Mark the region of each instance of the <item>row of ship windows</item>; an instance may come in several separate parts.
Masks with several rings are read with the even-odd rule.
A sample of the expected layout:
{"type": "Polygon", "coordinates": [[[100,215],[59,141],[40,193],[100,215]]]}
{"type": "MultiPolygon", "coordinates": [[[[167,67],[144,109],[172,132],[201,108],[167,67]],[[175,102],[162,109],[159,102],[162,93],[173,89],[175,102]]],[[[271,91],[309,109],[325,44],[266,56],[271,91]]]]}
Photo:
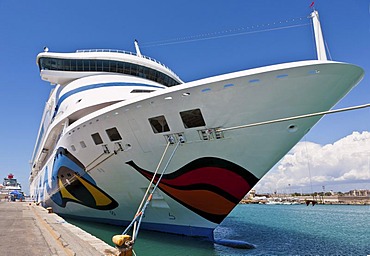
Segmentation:
{"type": "Polygon", "coordinates": [[[118,61],[108,60],[92,60],[70,59],[61,59],[53,58],[43,57],[39,59],[39,66],[40,70],[74,71],[101,72],[108,72],[121,73],[131,75],[148,79],[170,87],[179,84],[179,82],[170,77],[165,74],[151,68],[131,63],[118,61]]]}
{"type": "MultiPolygon", "coordinates": [[[[180,116],[185,129],[205,126],[205,122],[202,114],[200,109],[193,109],[186,111],[180,112],[180,116]]],[[[160,133],[169,132],[170,128],[166,119],[164,115],[153,117],[148,119],[148,120],[154,133],[160,133]]],[[[123,139],[122,138],[119,132],[116,127],[111,128],[107,129],[106,133],[111,142],[119,141],[123,139]]],[[[90,134],[96,146],[104,143],[102,138],[99,133],[90,134]]],[[[83,141],[81,141],[80,144],[82,148],[86,148],[86,143],[83,141]]],[[[76,148],[73,144],[71,147],[73,151],[76,151],[76,148]]]]}

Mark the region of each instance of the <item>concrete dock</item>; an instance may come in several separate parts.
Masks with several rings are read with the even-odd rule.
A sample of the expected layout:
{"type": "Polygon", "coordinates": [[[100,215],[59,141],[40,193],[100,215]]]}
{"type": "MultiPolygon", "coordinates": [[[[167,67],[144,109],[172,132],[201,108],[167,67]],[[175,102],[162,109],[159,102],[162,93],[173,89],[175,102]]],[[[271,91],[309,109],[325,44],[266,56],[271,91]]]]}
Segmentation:
{"type": "Polygon", "coordinates": [[[53,213],[48,213],[48,211],[42,207],[30,202],[10,202],[0,201],[0,255],[35,255],[39,256],[43,255],[48,256],[52,255],[65,256],[75,255],[79,256],[88,255],[116,255],[115,248],[109,245],[79,228],[71,224],[67,223],[64,219],[53,213]]]}

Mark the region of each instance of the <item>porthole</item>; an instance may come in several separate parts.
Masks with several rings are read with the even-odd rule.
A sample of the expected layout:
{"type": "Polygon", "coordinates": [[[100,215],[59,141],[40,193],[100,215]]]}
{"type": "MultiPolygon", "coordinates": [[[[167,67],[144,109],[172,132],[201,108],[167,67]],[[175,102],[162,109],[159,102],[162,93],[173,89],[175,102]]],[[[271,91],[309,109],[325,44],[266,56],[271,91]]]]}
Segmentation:
{"type": "Polygon", "coordinates": [[[294,124],[290,124],[288,127],[288,132],[292,133],[297,131],[298,130],[298,126],[294,124]]]}
{"type": "Polygon", "coordinates": [[[248,83],[256,83],[260,82],[260,79],[253,79],[248,81],[250,82],[248,83]]]}
{"type": "Polygon", "coordinates": [[[284,78],[288,76],[288,74],[279,74],[281,75],[277,75],[276,78],[284,78]]]}
{"type": "Polygon", "coordinates": [[[319,70],[311,70],[307,72],[309,73],[308,74],[312,75],[317,74],[321,73],[320,72],[319,70]]]}

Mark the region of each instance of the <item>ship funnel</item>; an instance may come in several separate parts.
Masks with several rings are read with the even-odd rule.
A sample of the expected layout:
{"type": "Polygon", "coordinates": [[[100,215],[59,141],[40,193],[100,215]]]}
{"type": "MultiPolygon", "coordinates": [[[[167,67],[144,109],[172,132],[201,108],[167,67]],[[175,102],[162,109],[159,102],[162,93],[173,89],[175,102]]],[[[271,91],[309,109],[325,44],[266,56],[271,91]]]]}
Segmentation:
{"type": "Polygon", "coordinates": [[[316,47],[317,56],[318,60],[327,60],[326,52],[321,27],[319,19],[319,15],[317,11],[315,9],[311,14],[311,16],[313,23],[314,32],[316,47]]]}
{"type": "Polygon", "coordinates": [[[142,57],[138,43],[139,42],[135,39],[134,43],[136,52],[136,54],[138,57],[142,57]]]}

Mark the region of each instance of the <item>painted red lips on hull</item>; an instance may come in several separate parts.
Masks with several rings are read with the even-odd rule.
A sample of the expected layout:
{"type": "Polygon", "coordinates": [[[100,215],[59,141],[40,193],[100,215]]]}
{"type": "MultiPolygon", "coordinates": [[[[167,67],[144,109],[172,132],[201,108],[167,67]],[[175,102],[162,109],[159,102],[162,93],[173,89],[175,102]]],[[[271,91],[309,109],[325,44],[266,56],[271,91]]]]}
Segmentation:
{"type": "MultiPolygon", "coordinates": [[[[229,161],[212,157],[203,157],[195,160],[187,164],[176,171],[169,174],[164,175],[158,187],[168,195],[189,209],[210,221],[219,224],[258,181],[256,177],[244,168],[229,161]]],[[[155,174],[141,168],[132,161],[126,162],[150,181],[155,174]]],[[[154,181],[156,183],[160,175],[158,173],[154,181]]]]}

